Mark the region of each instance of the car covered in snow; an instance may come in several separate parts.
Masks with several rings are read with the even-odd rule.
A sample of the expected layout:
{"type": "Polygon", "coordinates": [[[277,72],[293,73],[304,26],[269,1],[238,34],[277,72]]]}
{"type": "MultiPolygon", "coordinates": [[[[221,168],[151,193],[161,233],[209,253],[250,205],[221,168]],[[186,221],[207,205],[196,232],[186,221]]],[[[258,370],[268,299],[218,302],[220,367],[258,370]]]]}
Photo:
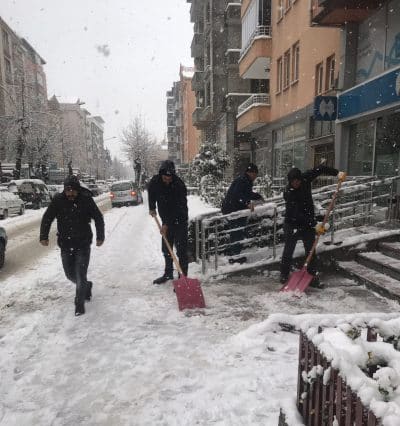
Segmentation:
{"type": "Polygon", "coordinates": [[[0,187],[0,219],[5,219],[9,216],[18,214],[20,215],[24,214],[25,210],[25,205],[21,198],[11,192],[5,187],[0,187]]]}
{"type": "Polygon", "coordinates": [[[43,181],[39,179],[21,179],[17,180],[13,180],[9,182],[9,190],[17,195],[25,202],[25,206],[28,208],[38,209],[45,206],[48,206],[51,200],[50,194],[47,187],[43,181]]]}
{"type": "Polygon", "coordinates": [[[137,205],[143,203],[143,199],[142,194],[137,184],[130,180],[123,180],[112,183],[110,190],[110,196],[112,207],[118,206],[129,205],[137,205]]]}
{"type": "Polygon", "coordinates": [[[5,229],[2,227],[0,227],[0,268],[2,268],[4,264],[5,260],[5,252],[7,244],[7,235],[5,229]]]}

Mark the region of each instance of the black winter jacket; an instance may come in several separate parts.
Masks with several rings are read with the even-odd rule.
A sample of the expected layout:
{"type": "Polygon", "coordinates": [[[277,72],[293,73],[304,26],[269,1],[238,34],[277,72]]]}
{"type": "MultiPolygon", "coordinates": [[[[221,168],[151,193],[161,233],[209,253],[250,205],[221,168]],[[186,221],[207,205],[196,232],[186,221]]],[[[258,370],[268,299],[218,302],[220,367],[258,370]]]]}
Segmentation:
{"type": "Polygon", "coordinates": [[[237,178],[232,182],[225,197],[222,203],[221,210],[223,214],[228,214],[237,211],[246,209],[251,200],[258,200],[262,199],[261,195],[252,191],[253,183],[249,176],[245,173],[237,178]]]}
{"type": "Polygon", "coordinates": [[[173,174],[172,182],[168,185],[163,183],[161,175],[155,175],[151,180],[148,187],[148,196],[149,210],[156,210],[156,205],[163,224],[167,225],[180,224],[186,223],[188,220],[187,191],[185,184],[180,178],[173,174]]]}
{"type": "Polygon", "coordinates": [[[105,237],[104,232],[104,223],[103,216],[92,197],[81,190],[74,201],[68,200],[64,192],[55,195],[43,216],[40,231],[40,240],[47,240],[52,222],[56,217],[57,221],[57,229],[58,245],[62,248],[80,248],[89,246],[92,242],[93,236],[90,224],[91,220],[94,219],[96,228],[96,239],[104,241],[105,237]]]}
{"type": "Polygon", "coordinates": [[[311,184],[314,179],[321,175],[328,175],[335,176],[338,174],[338,170],[322,165],[301,174],[301,185],[297,190],[291,187],[290,182],[287,186],[284,192],[284,198],[286,202],[285,223],[289,224],[295,227],[302,228],[307,228],[314,227],[316,224],[311,184]]]}

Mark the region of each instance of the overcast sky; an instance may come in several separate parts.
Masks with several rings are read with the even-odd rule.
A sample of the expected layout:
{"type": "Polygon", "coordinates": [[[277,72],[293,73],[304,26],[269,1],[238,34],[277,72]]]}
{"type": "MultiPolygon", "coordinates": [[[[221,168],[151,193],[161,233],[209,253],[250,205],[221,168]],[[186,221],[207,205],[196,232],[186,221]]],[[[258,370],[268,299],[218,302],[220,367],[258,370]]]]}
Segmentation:
{"type": "MultiPolygon", "coordinates": [[[[165,93],[178,78],[179,64],[192,65],[190,50],[192,27],[189,14],[190,4],[183,0],[0,0],[0,15],[17,34],[27,39],[47,63],[45,67],[49,98],[55,93],[60,101],[72,102],[80,98],[92,115],[101,115],[105,121],[105,139],[120,135],[122,130],[135,115],[141,114],[149,130],[160,140],[166,133],[166,100],[165,93]]],[[[121,156],[117,140],[110,140],[105,142],[114,155],[121,156]]]]}

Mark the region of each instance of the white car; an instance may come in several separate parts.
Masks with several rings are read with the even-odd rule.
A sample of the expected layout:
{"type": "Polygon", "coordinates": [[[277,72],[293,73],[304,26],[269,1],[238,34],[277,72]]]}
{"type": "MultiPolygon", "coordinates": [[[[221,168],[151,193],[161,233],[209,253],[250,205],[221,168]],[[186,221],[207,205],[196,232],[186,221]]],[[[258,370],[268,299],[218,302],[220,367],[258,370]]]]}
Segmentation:
{"type": "Polygon", "coordinates": [[[5,188],[0,188],[0,219],[5,219],[9,216],[14,214],[18,214],[20,215],[24,214],[25,210],[25,203],[16,195],[10,192],[5,188]]]}

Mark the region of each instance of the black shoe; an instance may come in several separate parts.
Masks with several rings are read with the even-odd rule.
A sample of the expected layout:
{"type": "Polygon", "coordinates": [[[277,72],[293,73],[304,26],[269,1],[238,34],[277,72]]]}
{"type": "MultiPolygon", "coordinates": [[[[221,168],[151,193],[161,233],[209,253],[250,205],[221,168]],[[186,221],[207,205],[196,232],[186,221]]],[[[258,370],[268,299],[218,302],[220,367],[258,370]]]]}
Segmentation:
{"type": "Polygon", "coordinates": [[[281,284],[285,284],[288,280],[289,276],[284,274],[281,274],[280,277],[280,282],[281,284]]]}
{"type": "Polygon", "coordinates": [[[158,278],[153,281],[153,284],[162,284],[168,281],[173,279],[173,274],[168,273],[164,273],[164,275],[158,278]]]}
{"type": "Polygon", "coordinates": [[[85,314],[85,312],[84,301],[78,301],[75,297],[75,316],[79,316],[85,314]]]}
{"type": "Polygon", "coordinates": [[[92,297],[92,289],[93,283],[91,281],[87,281],[86,288],[85,300],[90,301],[92,297]]]}
{"type": "Polygon", "coordinates": [[[237,263],[242,264],[246,262],[247,261],[247,257],[243,256],[244,257],[236,258],[231,258],[227,261],[231,264],[237,263]]]}
{"type": "Polygon", "coordinates": [[[324,285],[320,282],[319,277],[315,276],[310,284],[311,287],[319,289],[323,289],[324,287],[324,285]]]}

